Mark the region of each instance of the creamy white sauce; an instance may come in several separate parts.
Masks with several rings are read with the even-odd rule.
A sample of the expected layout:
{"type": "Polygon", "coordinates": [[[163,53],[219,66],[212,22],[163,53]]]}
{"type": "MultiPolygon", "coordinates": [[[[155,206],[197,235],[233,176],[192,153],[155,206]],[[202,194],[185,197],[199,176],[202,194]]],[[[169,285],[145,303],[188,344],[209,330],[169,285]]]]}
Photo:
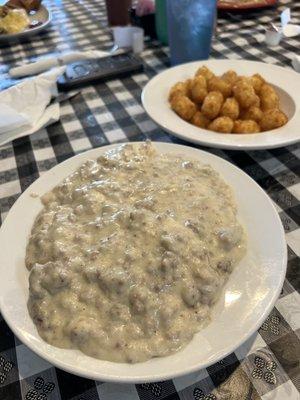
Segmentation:
{"type": "Polygon", "coordinates": [[[109,152],[95,160],[87,161],[75,172],[42,198],[44,207],[35,221],[27,247],[26,264],[29,270],[30,297],[28,303],[29,311],[41,337],[49,343],[62,348],[76,348],[93,357],[120,362],[139,362],[158,356],[165,356],[178,350],[188,343],[196,332],[209,322],[210,311],[230,273],[245,253],[245,235],[236,217],[237,210],[231,189],[210,166],[178,156],[157,154],[150,142],[142,145],[127,145],[109,152]]]}

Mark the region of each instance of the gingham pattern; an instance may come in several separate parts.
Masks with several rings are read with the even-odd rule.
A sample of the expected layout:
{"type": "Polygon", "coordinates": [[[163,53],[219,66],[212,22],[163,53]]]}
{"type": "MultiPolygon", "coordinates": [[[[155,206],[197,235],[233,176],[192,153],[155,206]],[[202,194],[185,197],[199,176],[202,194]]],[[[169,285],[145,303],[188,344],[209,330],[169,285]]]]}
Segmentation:
{"type": "MultiPolygon", "coordinates": [[[[274,201],[284,226],[289,249],[289,258],[287,275],[281,295],[268,319],[251,339],[222,361],[206,369],[184,377],[160,383],[133,385],[120,385],[98,382],[77,377],[59,370],[37,356],[17,340],[0,315],[0,400],[93,399],[116,400],[161,399],[210,400],[239,399],[244,400],[299,399],[300,381],[300,332],[299,293],[300,217],[299,144],[284,148],[266,151],[226,151],[205,149],[229,160],[240,167],[260,184],[274,201]]],[[[165,133],[149,120],[140,103],[141,89],[151,77],[168,66],[167,50],[156,43],[149,42],[143,54],[146,69],[143,73],[124,79],[87,87],[78,95],[61,106],[61,121],[29,137],[21,138],[0,148],[0,208],[2,221],[18,196],[40,175],[58,163],[79,152],[109,143],[146,139],[184,143],[165,133]]],[[[10,66],[48,54],[70,49],[107,49],[112,45],[110,33],[106,26],[104,0],[49,0],[47,4],[53,12],[53,23],[50,29],[28,42],[0,47],[0,80],[2,89],[11,84],[6,73],[10,66]]],[[[300,5],[298,0],[289,2],[285,0],[278,9],[269,9],[246,15],[222,15],[219,20],[216,38],[213,43],[212,58],[244,58],[268,62],[290,67],[292,55],[299,50],[299,38],[285,40],[277,47],[267,48],[263,42],[263,28],[269,22],[278,19],[278,11],[289,5],[292,9],[292,21],[300,24],[300,5]]]]}

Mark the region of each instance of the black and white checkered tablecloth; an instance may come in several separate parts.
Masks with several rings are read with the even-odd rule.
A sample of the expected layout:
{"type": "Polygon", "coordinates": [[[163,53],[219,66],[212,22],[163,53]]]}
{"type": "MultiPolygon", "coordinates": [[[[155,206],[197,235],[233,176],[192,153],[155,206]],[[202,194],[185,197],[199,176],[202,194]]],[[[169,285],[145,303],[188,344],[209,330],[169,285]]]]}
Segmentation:
{"type": "MultiPolygon", "coordinates": [[[[206,149],[233,162],[256,180],[274,201],[285,229],[289,256],[287,275],[281,295],[273,311],[254,337],[233,353],[215,365],[187,376],[168,381],[150,384],[124,385],[98,382],[74,376],[56,368],[37,356],[16,339],[0,315],[0,400],[98,399],[109,400],[167,399],[206,400],[210,399],[271,400],[299,399],[300,383],[300,266],[299,262],[300,248],[300,179],[300,145],[293,145],[288,147],[269,151],[226,151],[206,149]]],[[[79,95],[61,105],[61,120],[31,136],[18,139],[0,148],[0,215],[2,221],[17,198],[38,176],[65,159],[85,150],[110,143],[146,139],[184,143],[161,131],[147,116],[141,106],[140,97],[142,88],[151,77],[168,66],[167,49],[149,41],[143,54],[146,69],[143,73],[124,79],[86,87],[79,95]]],[[[8,68],[25,60],[33,60],[40,56],[70,49],[109,49],[112,44],[107,24],[103,0],[47,0],[47,4],[53,12],[53,23],[50,29],[28,42],[0,47],[0,86],[5,88],[8,68]]],[[[250,15],[224,15],[219,18],[216,38],[213,43],[212,58],[246,58],[290,67],[292,55],[299,51],[300,37],[281,41],[280,46],[269,48],[263,42],[263,28],[269,22],[278,19],[278,11],[287,6],[292,7],[292,21],[300,24],[300,1],[281,0],[278,8],[259,11],[250,15]]]]}

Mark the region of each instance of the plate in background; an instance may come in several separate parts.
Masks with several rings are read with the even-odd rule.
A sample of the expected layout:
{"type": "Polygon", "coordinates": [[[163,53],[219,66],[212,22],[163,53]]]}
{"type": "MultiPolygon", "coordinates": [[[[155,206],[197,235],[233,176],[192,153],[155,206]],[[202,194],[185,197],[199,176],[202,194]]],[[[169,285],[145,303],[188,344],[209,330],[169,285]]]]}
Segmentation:
{"type": "Polygon", "coordinates": [[[52,15],[49,9],[43,5],[41,5],[38,10],[33,13],[35,14],[29,14],[28,16],[31,22],[36,21],[41,22],[41,24],[37,26],[32,28],[28,28],[21,32],[13,34],[0,34],[0,43],[7,43],[16,41],[31,37],[39,33],[47,28],[51,22],[52,18],[52,15]]]}
{"type": "Polygon", "coordinates": [[[238,11],[245,10],[261,8],[273,6],[277,3],[278,0],[250,0],[246,1],[232,0],[233,1],[227,0],[219,0],[218,3],[218,9],[223,10],[234,11],[234,10],[238,11]]]}
{"type": "Polygon", "coordinates": [[[300,141],[300,75],[292,70],[274,65],[259,62],[244,60],[204,60],[183,64],[166,70],[158,74],[147,83],[142,93],[142,103],[150,118],[166,131],[178,137],[187,141],[212,147],[240,150],[263,149],[282,147],[300,141]],[[169,89],[177,82],[193,77],[198,68],[205,64],[215,75],[220,75],[228,70],[233,69],[240,75],[248,76],[259,73],[278,90],[282,110],[288,115],[289,122],[284,126],[275,130],[253,134],[227,134],[210,131],[195,126],[181,119],[170,107],[168,100],[169,89]]]}

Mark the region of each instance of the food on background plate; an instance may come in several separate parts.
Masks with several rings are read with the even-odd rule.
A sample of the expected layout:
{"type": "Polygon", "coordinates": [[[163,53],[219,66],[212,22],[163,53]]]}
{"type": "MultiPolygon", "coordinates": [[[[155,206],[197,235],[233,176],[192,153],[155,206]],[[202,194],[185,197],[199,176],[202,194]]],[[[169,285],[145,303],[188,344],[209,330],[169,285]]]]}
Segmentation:
{"type": "Polygon", "coordinates": [[[29,27],[30,21],[27,14],[25,10],[21,9],[10,9],[6,12],[4,12],[0,18],[0,33],[12,34],[21,32],[25,30],[25,29],[29,27]]]}
{"type": "Polygon", "coordinates": [[[25,9],[29,14],[29,12],[38,10],[40,6],[42,1],[40,0],[9,0],[5,5],[8,7],[12,8],[25,9]]]}
{"type": "Polygon", "coordinates": [[[232,120],[236,120],[238,117],[240,113],[240,107],[238,102],[235,98],[231,97],[229,98],[227,98],[223,104],[221,109],[220,114],[222,116],[231,118],[232,120]]]}
{"type": "Polygon", "coordinates": [[[245,254],[246,240],[244,231],[237,218],[237,208],[232,190],[212,167],[176,154],[159,154],[150,142],[140,145],[128,144],[106,152],[96,160],[87,161],[61,183],[42,197],[43,209],[36,218],[27,247],[25,264],[30,271],[28,309],[40,335],[47,342],[58,347],[78,349],[92,357],[118,362],[140,362],[154,357],[172,354],[190,342],[194,334],[209,322],[211,310],[231,272],[245,254]]]}
{"type": "MultiPolygon", "coordinates": [[[[211,120],[217,117],[221,109],[223,102],[224,99],[222,93],[215,91],[210,91],[204,99],[200,110],[204,116],[211,120]]],[[[176,104],[176,100],[175,98],[175,102],[176,104]]]]}
{"type": "Polygon", "coordinates": [[[252,120],[235,120],[233,126],[232,134],[233,133],[256,133],[260,130],[260,126],[258,125],[256,121],[252,120]]]}
{"type": "Polygon", "coordinates": [[[266,5],[270,5],[269,4],[268,0],[219,0],[218,3],[220,5],[228,5],[232,4],[234,6],[238,8],[240,6],[245,6],[249,4],[251,6],[258,4],[262,6],[266,5]]]}
{"type": "Polygon", "coordinates": [[[280,110],[280,101],[275,89],[269,84],[265,80],[261,75],[255,74],[249,77],[239,76],[236,71],[230,70],[226,72],[220,77],[217,76],[205,66],[201,66],[196,72],[194,77],[181,82],[177,82],[170,90],[169,95],[169,102],[173,110],[183,119],[200,128],[221,133],[256,133],[276,129],[286,124],[288,119],[284,112],[280,110]]]}
{"type": "Polygon", "coordinates": [[[208,129],[214,131],[219,132],[228,133],[232,132],[234,124],[233,120],[231,118],[224,116],[222,116],[215,119],[208,125],[208,129]]]}
{"type": "Polygon", "coordinates": [[[13,34],[22,32],[27,29],[38,25],[40,21],[35,21],[31,22],[28,15],[38,9],[41,3],[41,0],[9,0],[5,5],[0,7],[0,34],[13,34]]]}
{"type": "Polygon", "coordinates": [[[280,110],[276,109],[269,109],[264,113],[262,118],[260,121],[260,125],[263,130],[270,130],[275,129],[279,126],[285,125],[286,121],[286,117],[280,110]]]}
{"type": "Polygon", "coordinates": [[[206,81],[204,77],[200,76],[199,76],[195,78],[194,83],[193,83],[191,79],[188,83],[188,87],[190,91],[191,97],[192,100],[196,103],[202,102],[207,95],[208,93],[206,81]]]}
{"type": "Polygon", "coordinates": [[[176,102],[174,102],[174,111],[182,118],[186,120],[189,120],[196,114],[197,108],[196,106],[187,96],[183,95],[178,98],[176,102]]]}

